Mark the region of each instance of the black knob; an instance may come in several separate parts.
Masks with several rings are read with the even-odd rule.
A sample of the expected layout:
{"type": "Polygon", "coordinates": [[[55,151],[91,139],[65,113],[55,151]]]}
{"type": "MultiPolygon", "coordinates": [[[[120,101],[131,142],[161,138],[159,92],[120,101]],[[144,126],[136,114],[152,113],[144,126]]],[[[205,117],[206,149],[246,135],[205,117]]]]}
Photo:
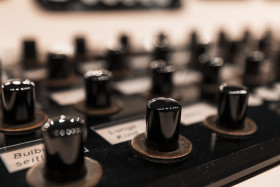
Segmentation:
{"type": "Polygon", "coordinates": [[[250,75],[257,75],[261,73],[261,65],[264,60],[264,54],[262,52],[258,51],[255,51],[251,53],[247,56],[245,64],[245,74],[250,75]]]}
{"type": "Polygon", "coordinates": [[[84,74],[84,78],[86,87],[86,105],[89,107],[107,107],[111,105],[111,88],[112,74],[110,71],[106,70],[102,69],[104,70],[97,70],[89,71],[84,74]]]}
{"type": "Polygon", "coordinates": [[[123,51],[121,50],[113,49],[109,49],[111,50],[108,50],[106,57],[108,68],[109,70],[113,71],[126,69],[126,57],[123,51]]]}
{"type": "Polygon", "coordinates": [[[167,98],[160,97],[149,100],[147,104],[146,121],[146,143],[150,148],[165,152],[172,151],[178,148],[179,144],[178,144],[181,113],[181,106],[175,99],[167,98]]]}
{"type": "Polygon", "coordinates": [[[157,41],[156,39],[154,46],[155,44],[154,53],[154,60],[163,60],[167,62],[168,62],[169,58],[169,52],[170,50],[168,45],[169,45],[168,39],[167,36],[162,33],[157,37],[157,41]]]}
{"type": "Polygon", "coordinates": [[[12,79],[2,84],[2,106],[3,118],[3,122],[7,124],[15,125],[19,124],[26,123],[33,121],[35,117],[35,109],[34,105],[35,99],[35,83],[27,79],[12,79]]]}
{"type": "Polygon", "coordinates": [[[75,40],[75,49],[76,55],[85,55],[87,51],[86,43],[85,38],[81,37],[77,37],[75,40]]]}
{"type": "Polygon", "coordinates": [[[249,31],[248,29],[244,31],[243,36],[241,40],[241,41],[243,45],[247,45],[251,40],[252,39],[252,35],[250,31],[250,29],[249,31]]]}
{"type": "Polygon", "coordinates": [[[37,57],[37,51],[36,44],[35,40],[24,40],[23,43],[22,49],[23,55],[22,53],[23,60],[36,59],[37,57]]]}
{"type": "Polygon", "coordinates": [[[74,74],[74,65],[70,58],[71,58],[71,53],[64,51],[59,51],[54,50],[56,51],[51,51],[48,55],[48,65],[47,63],[48,69],[48,77],[51,79],[60,79],[67,78],[74,74]]]}
{"type": "Polygon", "coordinates": [[[86,174],[86,170],[84,162],[84,150],[83,145],[86,138],[87,132],[85,124],[83,120],[78,117],[73,117],[61,115],[62,116],[52,118],[47,121],[42,127],[42,131],[44,139],[45,145],[45,152],[46,156],[45,161],[45,177],[51,181],[60,182],[67,182],[78,179],[82,177],[86,174]]]}
{"type": "Polygon", "coordinates": [[[225,31],[221,30],[218,35],[218,47],[222,48],[227,47],[229,40],[227,34],[226,35],[225,31]]]}
{"type": "Polygon", "coordinates": [[[172,93],[173,89],[173,83],[172,79],[173,73],[175,70],[173,66],[172,65],[168,65],[165,61],[159,60],[157,61],[152,62],[151,66],[152,72],[152,93],[159,95],[168,95],[172,93]]]}
{"type": "Polygon", "coordinates": [[[190,35],[189,48],[192,53],[194,53],[196,49],[199,42],[199,40],[198,35],[196,31],[192,31],[192,33],[190,35]]]}
{"type": "Polygon", "coordinates": [[[203,63],[203,70],[202,68],[203,76],[203,83],[210,84],[218,84],[219,80],[220,69],[221,69],[224,63],[223,58],[218,57],[208,58],[210,57],[202,58],[202,57],[200,58],[202,65],[203,63]]]}
{"type": "Polygon", "coordinates": [[[246,116],[247,106],[249,96],[249,92],[247,88],[243,86],[242,86],[221,85],[219,88],[218,110],[218,116],[217,123],[222,126],[226,128],[234,129],[238,129],[242,128],[244,124],[244,120],[246,116]]]}
{"type": "Polygon", "coordinates": [[[119,39],[121,48],[124,52],[130,51],[129,50],[130,45],[129,38],[126,34],[122,34],[119,39]]]}
{"type": "Polygon", "coordinates": [[[267,50],[269,50],[272,44],[272,39],[273,41],[272,37],[272,33],[271,31],[267,31],[264,36],[260,39],[258,44],[259,46],[259,50],[263,52],[267,52],[267,50]]]}

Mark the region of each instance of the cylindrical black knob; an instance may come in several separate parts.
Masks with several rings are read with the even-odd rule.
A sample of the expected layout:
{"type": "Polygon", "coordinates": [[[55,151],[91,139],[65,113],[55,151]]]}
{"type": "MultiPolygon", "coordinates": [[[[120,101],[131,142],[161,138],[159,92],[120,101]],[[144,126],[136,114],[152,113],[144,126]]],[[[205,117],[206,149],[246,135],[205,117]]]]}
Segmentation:
{"type": "Polygon", "coordinates": [[[70,58],[71,58],[71,54],[67,52],[61,51],[51,51],[48,55],[48,65],[47,63],[48,69],[48,77],[51,79],[61,79],[70,77],[74,72],[74,65],[70,58]]]}
{"type": "Polygon", "coordinates": [[[2,103],[3,121],[4,123],[14,125],[21,124],[33,121],[35,117],[35,109],[34,105],[35,99],[35,83],[27,79],[12,79],[2,84],[2,103]]]}
{"type": "Polygon", "coordinates": [[[166,95],[171,94],[173,90],[173,83],[172,79],[173,73],[175,70],[173,66],[171,65],[166,65],[168,64],[164,61],[160,60],[156,61],[153,61],[151,65],[152,73],[152,93],[163,96],[166,95]]]}
{"type": "Polygon", "coordinates": [[[22,49],[23,55],[22,53],[23,60],[36,59],[37,57],[37,53],[36,44],[35,40],[24,40],[23,43],[22,49]]]}
{"type": "Polygon", "coordinates": [[[89,107],[107,107],[111,105],[111,88],[112,74],[111,72],[107,70],[101,69],[102,70],[97,70],[89,71],[84,74],[84,77],[86,89],[86,105],[89,107]]]}
{"type": "Polygon", "coordinates": [[[169,45],[168,39],[167,36],[162,33],[158,35],[157,41],[156,39],[154,46],[155,44],[154,53],[154,60],[163,60],[167,62],[168,62],[169,58],[169,52],[170,50],[168,45],[169,45]]]}
{"type": "Polygon", "coordinates": [[[147,104],[146,119],[146,143],[150,148],[165,152],[172,151],[178,148],[179,144],[178,144],[181,113],[181,106],[175,99],[167,98],[160,97],[149,100],[147,104]]]}
{"type": "Polygon", "coordinates": [[[87,51],[86,43],[85,38],[81,37],[77,37],[75,40],[75,49],[76,55],[85,55],[87,51]]]}
{"type": "Polygon", "coordinates": [[[123,51],[121,50],[109,49],[111,50],[108,50],[106,57],[108,69],[111,71],[121,70],[126,69],[127,64],[126,63],[126,57],[123,51]]]}
{"type": "Polygon", "coordinates": [[[122,34],[119,39],[120,45],[122,50],[125,52],[129,51],[130,44],[129,39],[129,38],[126,34],[122,34]]]}
{"type": "Polygon", "coordinates": [[[199,38],[197,33],[196,31],[192,31],[192,33],[190,35],[189,48],[192,53],[194,53],[196,50],[197,46],[199,42],[199,38]]]}
{"type": "Polygon", "coordinates": [[[221,30],[218,35],[218,47],[223,48],[227,47],[229,40],[227,34],[226,35],[225,31],[221,30]]]}
{"type": "Polygon", "coordinates": [[[73,117],[61,115],[50,119],[42,126],[42,131],[44,139],[45,145],[45,150],[46,156],[45,161],[45,177],[52,181],[61,182],[67,182],[78,179],[82,177],[86,174],[86,170],[84,162],[84,150],[83,145],[86,138],[87,132],[85,124],[83,120],[78,117],[73,117]]]}
{"type": "Polygon", "coordinates": [[[203,75],[203,83],[210,84],[218,84],[219,80],[219,76],[220,70],[224,63],[223,58],[218,57],[208,58],[206,56],[206,60],[205,58],[201,58],[202,61],[201,62],[203,65],[203,71],[202,69],[203,75]]]}
{"type": "Polygon", "coordinates": [[[272,33],[271,31],[267,31],[264,36],[260,39],[258,44],[259,50],[265,53],[268,52],[268,51],[270,48],[272,44],[272,33]]]}
{"type": "Polygon", "coordinates": [[[250,75],[257,75],[261,73],[261,65],[264,60],[264,54],[262,52],[258,51],[255,51],[251,53],[247,56],[245,64],[245,74],[250,75]]]}
{"type": "Polygon", "coordinates": [[[244,120],[246,116],[247,106],[249,96],[249,92],[247,88],[243,86],[221,85],[219,88],[218,110],[218,118],[217,120],[218,124],[226,128],[237,129],[238,129],[242,128],[244,124],[244,120]]]}

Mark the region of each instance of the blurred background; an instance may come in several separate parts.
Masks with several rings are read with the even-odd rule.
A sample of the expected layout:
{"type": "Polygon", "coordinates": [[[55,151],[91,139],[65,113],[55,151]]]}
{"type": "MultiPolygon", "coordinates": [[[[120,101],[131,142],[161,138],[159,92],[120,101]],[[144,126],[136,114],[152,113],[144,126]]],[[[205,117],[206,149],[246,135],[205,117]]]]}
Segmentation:
{"type": "MultiPolygon", "coordinates": [[[[266,30],[270,29],[274,32],[276,37],[280,27],[280,13],[279,9],[280,5],[280,1],[274,0],[181,0],[179,7],[172,9],[154,9],[132,10],[108,10],[104,11],[100,10],[84,11],[51,11],[44,9],[38,2],[41,0],[0,0],[0,54],[4,64],[14,60],[10,58],[5,61],[7,53],[12,53],[14,58],[20,54],[21,42],[23,38],[31,37],[36,38],[39,52],[42,53],[51,45],[55,42],[66,42],[71,43],[76,35],[82,35],[86,37],[89,48],[97,53],[105,49],[116,42],[120,33],[127,33],[130,37],[130,42],[134,48],[145,48],[158,32],[163,32],[167,34],[169,38],[170,46],[176,46],[185,45],[189,38],[189,34],[194,30],[208,39],[213,40],[217,37],[217,33],[222,29],[233,39],[240,37],[243,33],[245,29],[249,29],[255,37],[259,38],[266,30]]],[[[144,0],[143,2],[154,4],[165,1],[144,0]]],[[[114,0],[104,0],[104,2],[114,4],[114,0]]],[[[58,2],[67,2],[67,0],[55,0],[58,2]]],[[[122,0],[125,2],[131,2],[128,0],[122,0]]]]}

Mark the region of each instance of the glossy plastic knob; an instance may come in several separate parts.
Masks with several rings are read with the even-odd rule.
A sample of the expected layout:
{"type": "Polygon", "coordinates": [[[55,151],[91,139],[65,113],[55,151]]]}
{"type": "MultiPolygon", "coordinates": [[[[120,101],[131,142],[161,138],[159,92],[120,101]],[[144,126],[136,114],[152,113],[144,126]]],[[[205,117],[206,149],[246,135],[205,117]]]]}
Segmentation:
{"type": "Polygon", "coordinates": [[[221,69],[224,63],[223,58],[218,57],[215,57],[211,58],[205,58],[207,59],[201,58],[202,61],[201,62],[203,65],[203,71],[202,69],[203,75],[203,83],[210,84],[218,84],[219,80],[220,69],[221,69]]]}
{"type": "Polygon", "coordinates": [[[88,107],[92,107],[96,108],[101,107],[107,107],[111,105],[111,88],[112,74],[111,72],[107,70],[101,69],[102,70],[97,70],[89,71],[84,74],[84,78],[86,89],[86,104],[88,107]]]}
{"type": "Polygon", "coordinates": [[[167,62],[169,59],[169,51],[170,51],[168,46],[169,44],[168,45],[168,40],[167,36],[161,33],[158,37],[155,43],[154,54],[154,60],[163,60],[167,62]]]}
{"type": "Polygon", "coordinates": [[[87,51],[86,43],[85,38],[81,37],[77,37],[75,40],[75,49],[76,55],[85,55],[87,51]]]}
{"type": "Polygon", "coordinates": [[[152,72],[152,93],[159,95],[167,95],[172,93],[173,87],[173,83],[172,79],[173,73],[175,70],[173,66],[172,65],[168,65],[165,61],[159,60],[157,61],[152,62],[151,66],[152,72]]]}
{"type": "Polygon", "coordinates": [[[221,85],[219,88],[218,110],[218,116],[217,123],[222,126],[226,128],[234,129],[238,129],[242,128],[244,124],[244,120],[246,116],[247,106],[249,96],[249,92],[247,88],[243,86],[242,86],[221,85]]]}
{"type": "Polygon", "coordinates": [[[167,98],[160,97],[149,100],[147,104],[146,119],[146,142],[149,147],[157,150],[166,152],[168,151],[172,151],[178,148],[179,130],[180,126],[181,112],[181,106],[175,99],[167,98]]]}
{"type": "Polygon", "coordinates": [[[27,79],[12,79],[2,84],[2,104],[3,122],[7,124],[14,125],[26,123],[33,121],[35,117],[35,109],[34,105],[35,99],[35,83],[27,79]]]}
{"type": "Polygon", "coordinates": [[[67,53],[53,52],[52,52],[48,54],[48,65],[47,63],[48,69],[48,77],[51,79],[61,79],[70,77],[74,73],[74,69],[72,61],[71,62],[70,58],[67,53]]]}
{"type": "Polygon", "coordinates": [[[245,64],[245,74],[250,75],[257,75],[261,73],[261,64],[264,60],[264,55],[263,53],[259,51],[256,51],[251,53],[247,56],[245,64]]]}
{"type": "Polygon", "coordinates": [[[23,43],[22,50],[23,54],[22,55],[24,60],[35,59],[37,58],[37,51],[36,44],[35,40],[24,40],[23,43]]]}
{"type": "Polygon", "coordinates": [[[84,162],[84,149],[83,145],[86,138],[87,132],[85,124],[83,120],[78,117],[73,117],[61,115],[50,119],[42,126],[42,131],[44,139],[45,145],[45,151],[46,155],[45,162],[45,177],[51,181],[62,182],[67,182],[78,179],[82,177],[86,174],[86,170],[84,162]]]}
{"type": "Polygon", "coordinates": [[[126,68],[126,58],[124,52],[121,50],[117,50],[111,49],[109,50],[108,51],[106,57],[108,68],[109,70],[113,71],[118,70],[122,70],[126,68]]]}

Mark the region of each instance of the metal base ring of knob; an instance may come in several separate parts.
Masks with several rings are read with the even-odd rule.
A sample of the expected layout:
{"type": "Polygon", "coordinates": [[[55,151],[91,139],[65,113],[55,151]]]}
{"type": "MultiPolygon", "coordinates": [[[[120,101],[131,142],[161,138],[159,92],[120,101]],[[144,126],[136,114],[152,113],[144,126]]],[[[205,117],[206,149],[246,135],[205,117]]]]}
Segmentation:
{"type": "Polygon", "coordinates": [[[179,135],[179,148],[173,151],[167,152],[162,152],[155,150],[151,149],[146,145],[145,141],[145,134],[143,133],[138,135],[132,139],[130,144],[133,150],[143,158],[152,162],[161,163],[173,163],[185,160],[192,150],[192,144],[188,139],[183,136],[179,135]]]}
{"type": "Polygon", "coordinates": [[[257,126],[255,122],[249,118],[245,118],[244,125],[244,127],[240,129],[231,129],[222,127],[216,123],[217,116],[215,115],[210,115],[212,116],[208,116],[204,121],[204,125],[211,130],[223,136],[231,138],[240,138],[248,136],[254,134],[257,130],[257,126]]]}
{"type": "Polygon", "coordinates": [[[31,122],[20,124],[16,124],[14,125],[3,123],[2,118],[2,113],[0,113],[0,132],[1,132],[8,135],[18,135],[27,134],[35,131],[41,127],[47,120],[47,115],[41,111],[37,110],[35,112],[35,119],[31,122]]]}
{"type": "Polygon", "coordinates": [[[86,106],[85,101],[82,101],[78,103],[74,106],[76,110],[89,116],[94,117],[106,117],[117,113],[123,108],[123,104],[119,99],[113,98],[112,97],[112,101],[111,106],[102,108],[98,108],[88,107],[86,106]]]}
{"type": "Polygon", "coordinates": [[[41,162],[37,164],[30,169],[28,171],[26,175],[26,181],[29,186],[34,187],[78,187],[76,186],[83,187],[94,186],[98,184],[102,177],[103,173],[102,167],[101,166],[97,161],[87,157],[85,157],[85,164],[87,172],[85,176],[82,178],[75,181],[73,181],[65,183],[56,183],[49,180],[44,177],[44,162],[41,162]]]}
{"type": "Polygon", "coordinates": [[[67,78],[57,79],[47,79],[43,80],[43,85],[44,83],[47,87],[52,88],[59,88],[68,87],[73,85],[78,82],[79,78],[78,76],[74,75],[67,78]]]}

